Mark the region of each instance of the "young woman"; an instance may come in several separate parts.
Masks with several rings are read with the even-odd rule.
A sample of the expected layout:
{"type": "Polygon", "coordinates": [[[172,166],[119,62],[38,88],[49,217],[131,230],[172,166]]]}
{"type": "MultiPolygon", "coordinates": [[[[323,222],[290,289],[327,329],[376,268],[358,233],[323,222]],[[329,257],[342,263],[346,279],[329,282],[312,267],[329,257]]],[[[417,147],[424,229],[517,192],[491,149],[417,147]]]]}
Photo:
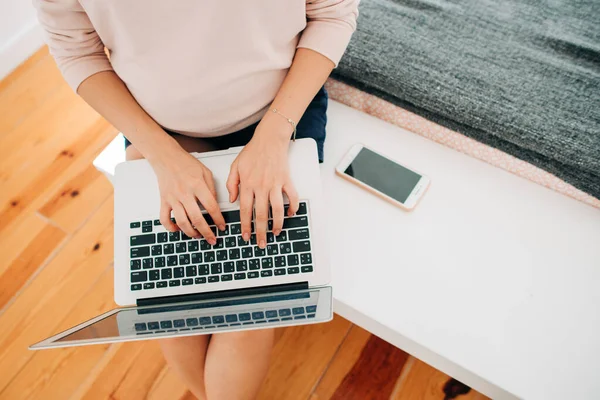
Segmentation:
{"type": "MultiPolygon", "coordinates": [[[[315,138],[322,161],[326,119],[327,95],[322,85],[343,54],[356,25],[358,0],[270,0],[233,2],[220,0],[180,0],[171,2],[156,0],[34,0],[50,51],[70,86],[89,104],[127,137],[127,160],[146,158],[156,173],[161,195],[161,223],[169,230],[180,229],[191,237],[203,237],[212,244],[216,238],[201,215],[199,201],[219,227],[224,225],[211,172],[187,152],[200,152],[246,145],[232,165],[227,185],[230,202],[240,201],[243,238],[249,240],[253,207],[256,213],[255,227],[259,246],[265,248],[269,206],[273,214],[273,234],[279,234],[283,221],[283,192],[290,199],[290,215],[298,209],[298,196],[289,175],[287,153],[290,137],[296,124],[298,137],[315,138]]],[[[255,397],[266,372],[273,339],[273,330],[252,331],[164,340],[161,345],[169,365],[178,372],[193,393],[200,399],[249,399],[255,397]]]]}

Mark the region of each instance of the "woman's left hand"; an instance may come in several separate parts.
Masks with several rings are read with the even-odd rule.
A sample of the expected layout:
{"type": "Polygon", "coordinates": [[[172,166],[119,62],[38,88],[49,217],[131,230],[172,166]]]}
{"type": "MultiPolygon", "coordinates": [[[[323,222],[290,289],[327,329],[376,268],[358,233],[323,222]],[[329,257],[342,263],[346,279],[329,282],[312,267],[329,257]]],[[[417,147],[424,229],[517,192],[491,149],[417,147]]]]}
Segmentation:
{"type": "Polygon", "coordinates": [[[291,133],[291,126],[283,118],[268,112],[257,127],[253,137],[232,163],[227,184],[230,202],[235,202],[239,195],[240,203],[240,213],[242,236],[245,241],[249,241],[251,234],[252,210],[254,205],[256,213],[255,226],[257,243],[260,248],[265,248],[267,243],[266,236],[268,225],[270,203],[273,216],[273,234],[277,236],[282,231],[284,215],[284,207],[283,192],[288,196],[289,204],[288,215],[293,215],[297,212],[299,205],[298,196],[290,177],[288,161],[288,149],[291,133]]]}

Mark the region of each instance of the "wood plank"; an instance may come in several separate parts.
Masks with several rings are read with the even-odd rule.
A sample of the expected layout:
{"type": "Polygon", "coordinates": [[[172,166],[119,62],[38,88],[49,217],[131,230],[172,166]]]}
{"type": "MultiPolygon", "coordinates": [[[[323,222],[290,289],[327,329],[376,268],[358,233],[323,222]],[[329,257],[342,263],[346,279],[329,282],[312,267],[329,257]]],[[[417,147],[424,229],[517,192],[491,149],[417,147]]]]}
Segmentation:
{"type": "MultiPolygon", "coordinates": [[[[111,345],[98,345],[36,351],[31,358],[0,395],[8,399],[28,398],[49,399],[68,398],[88,376],[108,350],[111,345]]],[[[112,267],[107,267],[98,282],[92,286],[86,295],[77,303],[75,308],[58,325],[57,330],[62,331],[111,309],[114,305],[112,301],[113,275],[112,267]]]]}
{"type": "Polygon", "coordinates": [[[270,367],[266,378],[257,399],[307,399],[324,372],[331,359],[346,336],[351,326],[350,322],[335,314],[333,321],[326,323],[287,328],[274,348],[270,367]]]}
{"type": "Polygon", "coordinates": [[[412,400],[417,398],[423,400],[486,400],[488,398],[453,379],[442,372],[415,358],[410,369],[402,383],[395,391],[390,400],[412,400]]]}
{"type": "Polygon", "coordinates": [[[25,61],[16,68],[8,75],[0,81],[0,92],[5,90],[15,82],[24,78],[28,71],[42,59],[49,55],[48,47],[44,45],[25,61]]]}
{"type": "Polygon", "coordinates": [[[33,352],[26,350],[28,346],[56,332],[61,322],[76,306],[79,300],[86,294],[108,266],[112,264],[113,256],[113,206],[112,199],[108,199],[81,230],[76,233],[53,259],[19,295],[0,317],[0,359],[0,390],[4,389],[33,355],[33,352]]]}
{"type": "Polygon", "coordinates": [[[59,87],[67,85],[56,65],[53,58],[48,54],[33,65],[30,66],[20,79],[15,80],[12,84],[4,90],[0,90],[0,110],[7,110],[0,120],[0,136],[5,134],[11,131],[23,121],[43,103],[48,99],[50,94],[57,90],[59,87]]]}
{"type": "Polygon", "coordinates": [[[104,200],[112,194],[113,188],[108,179],[91,164],[76,176],[67,182],[40,208],[39,213],[47,218],[67,232],[72,233],[78,229],[89,216],[88,210],[94,210],[98,208],[104,200]]]}
{"type": "Polygon", "coordinates": [[[333,358],[324,375],[310,398],[316,400],[330,399],[355,364],[359,359],[364,348],[372,335],[367,331],[353,324],[348,335],[333,358]]]}
{"type": "Polygon", "coordinates": [[[165,366],[148,392],[147,400],[163,400],[172,398],[173,399],[195,399],[195,397],[189,392],[184,384],[174,371],[172,371],[166,364],[165,366]]]}
{"type": "Polygon", "coordinates": [[[4,307],[17,292],[22,289],[27,282],[61,245],[67,234],[57,227],[47,223],[35,215],[29,215],[22,224],[2,241],[0,248],[0,253],[3,259],[0,263],[0,310],[4,307]]]}
{"type": "Polygon", "coordinates": [[[387,342],[371,334],[358,359],[351,369],[346,375],[341,383],[330,399],[360,400],[365,399],[388,399],[393,392],[395,383],[399,377],[405,364],[409,357],[408,354],[387,342]]]}

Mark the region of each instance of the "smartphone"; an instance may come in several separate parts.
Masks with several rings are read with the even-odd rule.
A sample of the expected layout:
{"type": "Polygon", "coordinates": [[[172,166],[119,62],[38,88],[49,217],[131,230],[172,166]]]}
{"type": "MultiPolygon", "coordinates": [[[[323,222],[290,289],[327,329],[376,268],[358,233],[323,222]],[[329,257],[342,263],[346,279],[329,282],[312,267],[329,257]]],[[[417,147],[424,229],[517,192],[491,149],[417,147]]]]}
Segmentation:
{"type": "Polygon", "coordinates": [[[337,174],[401,208],[410,211],[415,207],[428,188],[430,182],[429,178],[377,153],[361,144],[357,144],[350,149],[336,169],[337,174]]]}

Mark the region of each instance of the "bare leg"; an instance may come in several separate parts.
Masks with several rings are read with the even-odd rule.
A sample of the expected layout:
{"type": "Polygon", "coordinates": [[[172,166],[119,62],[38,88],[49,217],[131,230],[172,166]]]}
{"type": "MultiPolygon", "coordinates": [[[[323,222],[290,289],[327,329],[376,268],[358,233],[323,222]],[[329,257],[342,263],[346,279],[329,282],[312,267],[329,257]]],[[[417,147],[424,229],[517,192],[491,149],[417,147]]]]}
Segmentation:
{"type": "Polygon", "coordinates": [[[219,334],[212,336],[208,349],[205,366],[205,386],[207,398],[211,400],[215,399],[248,400],[255,398],[265,377],[268,369],[270,357],[274,342],[275,329],[263,329],[219,334]]]}

